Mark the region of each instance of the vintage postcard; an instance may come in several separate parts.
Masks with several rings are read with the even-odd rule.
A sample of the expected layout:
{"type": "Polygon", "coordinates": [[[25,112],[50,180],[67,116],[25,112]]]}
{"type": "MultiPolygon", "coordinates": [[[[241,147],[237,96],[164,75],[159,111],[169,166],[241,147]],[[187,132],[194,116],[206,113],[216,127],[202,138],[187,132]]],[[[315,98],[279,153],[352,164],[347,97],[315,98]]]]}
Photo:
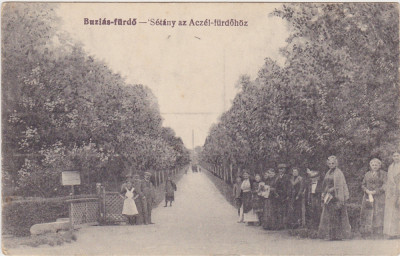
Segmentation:
{"type": "Polygon", "coordinates": [[[2,253],[9,255],[335,255],[398,255],[400,251],[400,164],[399,5],[394,3],[154,3],[4,2],[1,11],[2,253]]]}

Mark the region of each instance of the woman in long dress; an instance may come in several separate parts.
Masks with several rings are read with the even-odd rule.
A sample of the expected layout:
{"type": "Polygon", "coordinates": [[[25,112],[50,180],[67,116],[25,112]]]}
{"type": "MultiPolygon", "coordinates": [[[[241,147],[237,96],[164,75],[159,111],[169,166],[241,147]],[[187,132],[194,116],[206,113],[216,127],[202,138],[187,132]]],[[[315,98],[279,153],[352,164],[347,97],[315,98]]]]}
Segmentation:
{"type": "Polygon", "coordinates": [[[383,225],[385,202],[385,185],[387,177],[387,173],[381,169],[381,160],[375,158],[370,161],[370,171],[367,172],[362,182],[362,188],[364,193],[362,201],[360,225],[360,229],[361,233],[365,236],[370,235],[382,235],[383,229],[383,225]]]}
{"type": "Polygon", "coordinates": [[[384,235],[390,238],[398,238],[400,235],[400,152],[395,152],[392,157],[394,162],[389,166],[387,177],[386,190],[385,210],[384,217],[384,227],[383,231],[384,235]]]}
{"type": "Polygon", "coordinates": [[[346,202],[349,198],[349,193],[345,178],[341,170],[337,167],[338,163],[336,156],[330,156],[327,162],[329,169],[323,181],[322,199],[323,203],[323,208],[318,231],[318,237],[328,240],[341,240],[350,237],[351,233],[351,225],[350,227],[347,211],[346,202]]]}
{"type": "Polygon", "coordinates": [[[125,189],[120,193],[125,195],[121,197],[125,198],[124,199],[124,203],[123,205],[122,214],[126,216],[130,225],[134,225],[135,223],[134,217],[138,214],[138,211],[134,200],[137,195],[134,188],[132,184],[129,180],[126,184],[125,189]]]}
{"type": "Polygon", "coordinates": [[[252,192],[252,182],[250,179],[249,174],[246,170],[243,174],[243,181],[241,185],[243,206],[243,221],[241,222],[254,223],[258,221],[257,216],[254,211],[253,209],[252,192]]]}
{"type": "Polygon", "coordinates": [[[170,205],[171,207],[174,200],[174,192],[175,192],[177,188],[175,183],[172,180],[170,176],[169,175],[166,181],[165,190],[165,206],[163,207],[167,207],[169,201],[170,205]]]}
{"type": "Polygon", "coordinates": [[[259,174],[255,174],[255,179],[252,184],[252,205],[254,212],[257,216],[257,222],[259,226],[261,223],[263,208],[263,199],[260,195],[260,185],[264,183],[262,182],[261,181],[261,177],[259,174]]]}
{"type": "Polygon", "coordinates": [[[275,170],[273,169],[269,169],[264,175],[264,187],[263,191],[264,203],[263,211],[262,224],[263,228],[267,230],[275,230],[277,227],[276,209],[275,202],[276,204],[275,197],[276,197],[274,184],[275,186],[275,170]]]}

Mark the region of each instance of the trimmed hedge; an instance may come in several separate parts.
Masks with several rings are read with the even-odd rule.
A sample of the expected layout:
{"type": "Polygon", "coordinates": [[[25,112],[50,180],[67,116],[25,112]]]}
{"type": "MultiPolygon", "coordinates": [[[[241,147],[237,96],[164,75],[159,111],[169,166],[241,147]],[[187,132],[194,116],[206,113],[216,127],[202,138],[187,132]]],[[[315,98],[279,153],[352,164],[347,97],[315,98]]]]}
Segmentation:
{"type": "Polygon", "coordinates": [[[58,218],[68,217],[69,213],[68,204],[66,203],[64,198],[53,198],[51,199],[46,199],[31,201],[20,201],[7,203],[3,204],[2,217],[2,234],[6,235],[25,236],[30,235],[30,229],[32,225],[40,223],[53,222],[58,218]]]}
{"type": "Polygon", "coordinates": [[[203,168],[201,169],[206,170],[202,173],[204,173],[209,177],[212,182],[217,188],[225,198],[230,204],[236,207],[235,204],[235,199],[233,193],[233,185],[227,183],[222,179],[214,175],[214,174],[203,168]]]}
{"type": "MultiPolygon", "coordinates": [[[[30,229],[32,225],[40,223],[53,222],[58,218],[64,218],[69,216],[69,205],[64,201],[73,197],[66,196],[68,197],[50,198],[46,199],[40,198],[30,198],[29,200],[25,200],[6,202],[13,198],[9,197],[3,202],[2,221],[2,234],[4,235],[25,236],[30,235],[30,229]]],[[[160,204],[165,199],[165,182],[156,188],[156,205],[160,204]]],[[[184,169],[189,167],[186,166],[178,172],[173,179],[176,183],[180,180],[184,173],[184,169]]],[[[95,197],[98,195],[77,195],[73,198],[95,197]]]]}

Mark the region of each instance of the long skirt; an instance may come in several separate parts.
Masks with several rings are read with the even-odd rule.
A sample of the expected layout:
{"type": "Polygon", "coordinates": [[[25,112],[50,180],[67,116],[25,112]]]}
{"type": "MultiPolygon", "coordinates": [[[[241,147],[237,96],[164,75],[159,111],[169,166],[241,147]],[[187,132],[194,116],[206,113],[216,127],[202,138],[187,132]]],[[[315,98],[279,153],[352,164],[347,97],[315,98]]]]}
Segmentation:
{"type": "Polygon", "coordinates": [[[246,222],[258,222],[259,220],[256,212],[253,209],[247,213],[244,213],[243,216],[243,221],[246,222]]]}
{"type": "Polygon", "coordinates": [[[258,220],[257,215],[253,208],[252,192],[243,192],[242,196],[243,208],[243,221],[246,222],[257,222],[258,220]]]}
{"type": "Polygon", "coordinates": [[[242,196],[243,212],[243,213],[247,213],[251,211],[252,209],[252,193],[250,192],[243,192],[242,196]]]}
{"type": "Polygon", "coordinates": [[[270,198],[265,198],[264,201],[263,213],[262,220],[262,225],[264,229],[269,230],[275,230],[277,227],[277,223],[275,202],[274,199],[270,198]]]}
{"type": "Polygon", "coordinates": [[[347,208],[345,204],[340,205],[338,202],[332,202],[327,205],[324,204],[318,231],[318,237],[323,239],[338,240],[349,238],[351,235],[351,226],[350,226],[347,212],[347,208]]]}
{"type": "Polygon", "coordinates": [[[174,201],[174,193],[173,192],[171,193],[165,193],[165,200],[166,202],[169,201],[171,202],[174,201]]]}
{"type": "Polygon", "coordinates": [[[257,213],[259,213],[263,212],[263,197],[256,195],[258,194],[253,194],[252,199],[252,206],[253,210],[257,213]]]}
{"type": "Polygon", "coordinates": [[[318,229],[318,225],[319,225],[322,208],[321,207],[321,194],[317,193],[319,194],[313,194],[311,195],[307,204],[306,211],[306,222],[308,227],[314,229],[318,229]]]}
{"type": "Polygon", "coordinates": [[[383,231],[384,235],[391,236],[400,236],[400,206],[397,206],[396,197],[392,196],[387,196],[386,199],[385,203],[384,222],[384,229],[383,231]]]}
{"type": "Polygon", "coordinates": [[[124,201],[122,213],[123,215],[132,216],[137,215],[138,213],[135,202],[134,200],[130,198],[126,198],[124,201]]]}
{"type": "Polygon", "coordinates": [[[383,232],[384,211],[385,207],[385,199],[384,195],[382,196],[376,196],[374,201],[372,204],[367,202],[367,198],[364,194],[361,210],[360,221],[360,229],[361,233],[366,234],[382,234],[383,232]]]}
{"type": "Polygon", "coordinates": [[[288,223],[291,228],[296,228],[301,226],[302,222],[302,199],[300,198],[297,200],[293,200],[289,203],[288,212],[288,223]]]}

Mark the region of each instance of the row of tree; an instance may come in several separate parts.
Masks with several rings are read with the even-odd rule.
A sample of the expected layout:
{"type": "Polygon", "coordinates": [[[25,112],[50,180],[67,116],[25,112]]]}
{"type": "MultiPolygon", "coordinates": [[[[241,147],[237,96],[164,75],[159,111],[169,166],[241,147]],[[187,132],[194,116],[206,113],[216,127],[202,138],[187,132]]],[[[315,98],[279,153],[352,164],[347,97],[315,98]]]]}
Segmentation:
{"type": "Polygon", "coordinates": [[[356,191],[364,174],[359,172],[368,168],[369,159],[374,156],[380,157],[387,165],[390,160],[390,155],[399,145],[399,45],[398,8],[397,4],[361,3],[319,4],[308,3],[284,5],[274,11],[271,15],[280,17],[287,22],[290,32],[287,44],[281,51],[286,60],[284,67],[267,58],[256,79],[252,80],[244,75],[239,81],[240,91],[235,97],[231,108],[222,115],[218,123],[212,127],[204,145],[201,159],[219,173],[226,177],[229,171],[234,173],[245,168],[254,172],[262,172],[267,167],[275,167],[278,162],[320,170],[326,170],[325,161],[328,155],[334,154],[339,157],[341,167],[356,191]]]}
{"type": "Polygon", "coordinates": [[[139,172],[145,170],[164,170],[181,167],[189,162],[189,153],[172,129],[162,127],[162,120],[156,99],[150,90],[142,85],[128,85],[120,75],[115,73],[104,63],[87,54],[79,43],[75,42],[59,28],[60,21],[55,12],[56,4],[30,3],[10,3],[3,6],[2,30],[2,93],[3,175],[4,184],[16,194],[25,195],[56,196],[65,192],[60,183],[60,172],[67,170],[81,171],[82,190],[87,191],[93,182],[118,181],[128,172],[139,172]]]}

